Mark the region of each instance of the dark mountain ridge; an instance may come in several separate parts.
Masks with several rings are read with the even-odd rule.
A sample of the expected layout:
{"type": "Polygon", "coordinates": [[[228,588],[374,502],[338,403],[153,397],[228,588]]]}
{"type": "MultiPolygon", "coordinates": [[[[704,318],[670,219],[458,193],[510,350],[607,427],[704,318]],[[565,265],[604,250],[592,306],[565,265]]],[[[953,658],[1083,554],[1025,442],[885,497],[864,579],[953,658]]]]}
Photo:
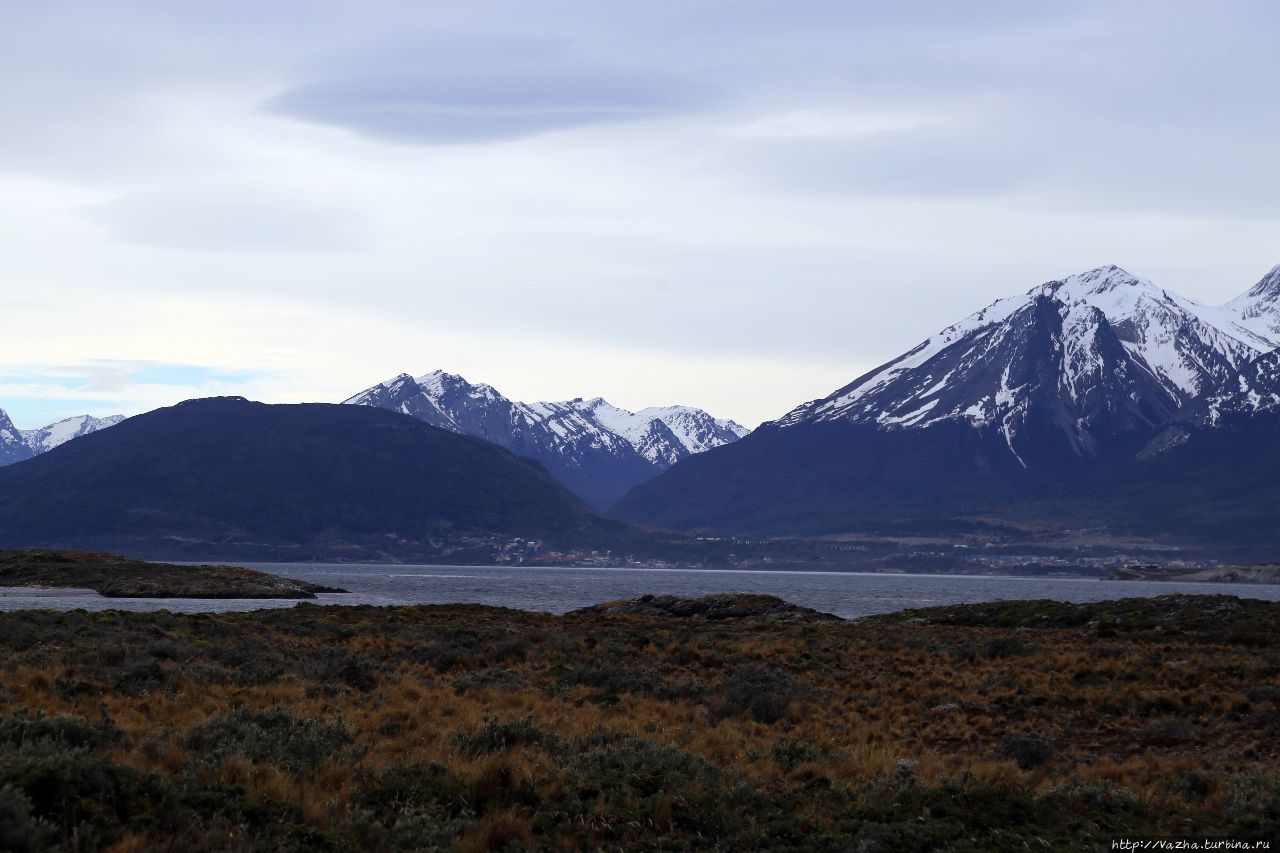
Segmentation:
{"type": "Polygon", "coordinates": [[[480,440],[438,429],[419,420],[374,408],[323,404],[267,405],[234,397],[191,401],[138,416],[0,470],[0,545],[7,547],[72,547],[158,558],[429,558],[469,540],[519,537],[576,544],[614,535],[623,526],[599,518],[538,464],[480,440]]]}

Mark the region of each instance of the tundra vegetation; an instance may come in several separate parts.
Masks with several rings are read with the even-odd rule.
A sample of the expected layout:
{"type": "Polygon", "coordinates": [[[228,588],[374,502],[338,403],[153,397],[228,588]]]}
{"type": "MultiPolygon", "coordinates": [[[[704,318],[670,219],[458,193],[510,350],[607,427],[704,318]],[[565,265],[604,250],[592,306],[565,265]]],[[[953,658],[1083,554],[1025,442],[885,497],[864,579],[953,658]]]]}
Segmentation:
{"type": "Polygon", "coordinates": [[[4,850],[139,850],[659,849],[897,850],[1094,849],[1124,835],[1280,837],[1280,604],[1221,597],[1170,597],[1084,606],[1029,602],[924,610],[854,622],[758,618],[721,618],[635,615],[618,608],[556,616],[477,606],[317,607],[214,614],[25,611],[0,614],[0,837],[4,850]]]}
{"type": "Polygon", "coordinates": [[[255,598],[312,599],[319,593],[339,593],[343,590],[277,576],[242,567],[217,565],[178,565],[143,561],[111,554],[68,550],[23,549],[0,551],[0,587],[74,588],[91,589],[106,597],[131,598],[255,598]]]}

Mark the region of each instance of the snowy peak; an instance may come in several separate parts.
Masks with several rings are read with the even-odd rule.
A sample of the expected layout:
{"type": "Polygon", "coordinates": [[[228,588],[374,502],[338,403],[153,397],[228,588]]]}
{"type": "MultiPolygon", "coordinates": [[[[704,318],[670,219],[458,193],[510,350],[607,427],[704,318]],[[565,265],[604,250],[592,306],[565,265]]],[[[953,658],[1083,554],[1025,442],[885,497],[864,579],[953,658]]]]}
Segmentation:
{"type": "Polygon", "coordinates": [[[700,409],[684,406],[650,407],[634,413],[611,404],[599,397],[584,401],[580,399],[569,402],[607,429],[624,438],[643,456],[656,464],[669,466],[690,455],[729,443],[747,434],[748,430],[731,420],[717,419],[700,409]]]}
{"type": "Polygon", "coordinates": [[[632,413],[599,398],[527,403],[510,400],[488,384],[470,382],[460,376],[439,370],[415,378],[405,373],[351,397],[345,403],[376,406],[408,414],[439,427],[491,441],[521,455],[538,460],[587,501],[605,508],[632,486],[659,473],[685,457],[736,440],[747,431],[731,421],[716,419],[699,409],[683,406],[655,407],[632,413]]]}
{"type": "Polygon", "coordinates": [[[455,432],[464,432],[448,413],[441,408],[435,396],[426,393],[413,377],[408,374],[402,374],[372,387],[344,401],[344,404],[373,406],[410,415],[435,426],[455,432]]]}
{"type": "Polygon", "coordinates": [[[46,452],[71,440],[115,425],[124,420],[124,416],[116,415],[98,418],[85,414],[64,419],[40,429],[23,431],[22,435],[35,454],[46,452]]]}
{"type": "Polygon", "coordinates": [[[1267,307],[1266,300],[1273,297],[1280,309],[1280,271],[1275,271],[1245,296],[1254,318],[1246,317],[1240,300],[1218,308],[1204,306],[1165,290],[1116,266],[1104,266],[1035,287],[1021,295],[998,300],[825,398],[800,406],[776,423],[782,429],[813,422],[840,421],[889,430],[922,429],[948,421],[998,435],[1025,468],[1030,434],[1040,446],[1065,443],[1075,457],[1091,458],[1103,455],[1109,445],[1123,444],[1189,404],[1234,381],[1242,369],[1261,354],[1274,349],[1280,334],[1266,332],[1266,319],[1280,327],[1280,311],[1267,307]]]}
{"type": "Polygon", "coordinates": [[[1219,386],[1241,365],[1261,352],[1274,347],[1276,342],[1248,330],[1232,311],[1204,306],[1154,286],[1149,280],[1135,276],[1118,267],[1106,266],[1045,285],[1055,299],[1067,305],[1083,303],[1099,309],[1128,348],[1159,377],[1162,385],[1185,402],[1219,386]]]}

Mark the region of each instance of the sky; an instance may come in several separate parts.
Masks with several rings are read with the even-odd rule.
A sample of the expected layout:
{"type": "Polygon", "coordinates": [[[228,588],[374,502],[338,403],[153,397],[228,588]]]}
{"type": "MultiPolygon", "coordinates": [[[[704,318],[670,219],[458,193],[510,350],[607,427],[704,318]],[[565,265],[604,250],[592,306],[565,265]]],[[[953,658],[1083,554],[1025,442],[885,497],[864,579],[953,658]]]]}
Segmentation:
{"type": "Polygon", "coordinates": [[[1279,4],[1261,2],[925,2],[650,0],[642,4],[588,0],[295,0],[0,2],[0,405],[22,429],[74,414],[132,414],[193,397],[228,393],[271,402],[337,401],[397,374],[446,369],[524,400],[603,396],[624,408],[687,403],[752,426],[829,392],[997,298],[1110,262],[1193,299],[1216,305],[1244,291],[1280,261],[1280,108],[1279,4]]]}

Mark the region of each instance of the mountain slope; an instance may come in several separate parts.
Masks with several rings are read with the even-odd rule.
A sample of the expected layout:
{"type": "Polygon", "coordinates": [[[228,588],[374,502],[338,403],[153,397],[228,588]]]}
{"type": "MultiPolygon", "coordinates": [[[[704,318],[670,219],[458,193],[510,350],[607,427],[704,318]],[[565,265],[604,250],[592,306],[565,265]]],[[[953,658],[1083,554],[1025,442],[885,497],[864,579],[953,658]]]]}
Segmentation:
{"type": "Polygon", "coordinates": [[[705,528],[737,533],[808,533],[927,526],[1014,498],[1019,499],[1133,458],[1177,413],[1238,376],[1241,369],[1273,343],[1265,334],[1271,314],[1261,308],[1252,319],[1230,305],[1214,309],[1180,298],[1116,267],[1105,267],[1036,287],[1022,295],[998,301],[825,398],[801,406],[736,443],[680,463],[660,477],[633,490],[614,510],[621,519],[685,529],[705,528]]]}
{"type": "Polygon", "coordinates": [[[1103,467],[1076,481],[1060,484],[1026,500],[1001,504],[988,513],[991,517],[1038,527],[1086,529],[1211,545],[1248,562],[1272,562],[1280,545],[1280,527],[1277,523],[1280,498],[1280,411],[1272,406],[1254,411],[1219,412],[1210,423],[1195,416],[1164,431],[1140,457],[1103,467]]]}
{"type": "Polygon", "coordinates": [[[615,407],[601,399],[530,403],[512,401],[487,384],[473,384],[456,375],[436,371],[417,378],[403,374],[349,398],[347,404],[372,406],[405,413],[438,427],[493,442],[521,456],[537,460],[574,492],[597,508],[607,508],[634,485],[651,478],[683,458],[738,439],[747,431],[731,421],[719,420],[696,408],[678,406],[651,408],[634,413],[615,407]]]}
{"type": "Polygon", "coordinates": [[[50,546],[112,550],[146,557],[259,554],[298,559],[343,555],[366,559],[377,556],[428,557],[463,536],[514,536],[579,542],[618,529],[616,523],[602,521],[537,464],[482,441],[436,429],[417,420],[371,408],[317,404],[268,406],[233,397],[191,401],[136,417],[0,471],[0,544],[11,547],[50,546]]]}
{"type": "Polygon", "coordinates": [[[0,409],[0,467],[29,458],[33,454],[23,435],[13,424],[6,412],[0,409]]]}
{"type": "Polygon", "coordinates": [[[1280,264],[1273,269],[1248,291],[1225,306],[1227,310],[1239,316],[1241,324],[1257,334],[1272,340],[1280,338],[1280,264]]]}

